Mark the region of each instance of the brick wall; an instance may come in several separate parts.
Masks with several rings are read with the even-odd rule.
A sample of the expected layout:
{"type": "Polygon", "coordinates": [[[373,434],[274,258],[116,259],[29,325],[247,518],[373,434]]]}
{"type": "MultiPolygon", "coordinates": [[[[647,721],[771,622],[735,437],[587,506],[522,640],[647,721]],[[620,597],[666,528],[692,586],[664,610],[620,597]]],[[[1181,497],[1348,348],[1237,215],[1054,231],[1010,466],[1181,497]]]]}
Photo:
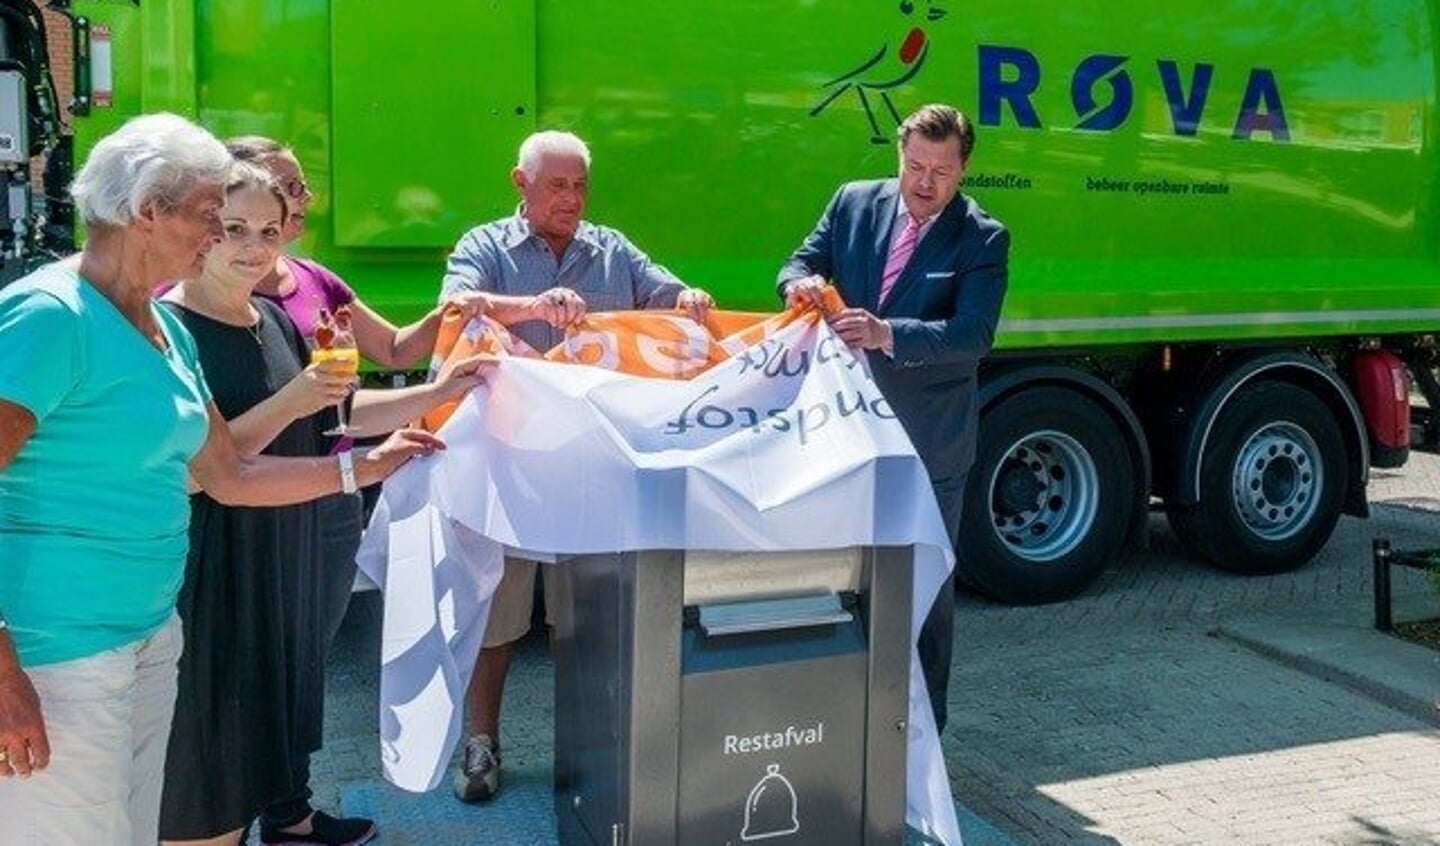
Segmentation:
{"type": "MultiPolygon", "coordinates": [[[[72,124],[72,118],[68,107],[74,94],[74,73],[73,46],[70,20],[62,14],[44,8],[43,3],[32,1],[40,10],[45,25],[51,75],[56,88],[58,117],[65,132],[72,124]]],[[[30,173],[32,189],[39,195],[45,159],[38,157],[31,162],[30,173]]]]}
{"type": "Polygon", "coordinates": [[[65,127],[70,127],[70,115],[68,109],[74,90],[74,75],[73,52],[70,21],[64,15],[44,8],[39,2],[35,4],[40,7],[45,24],[51,72],[56,88],[61,122],[65,127]]]}

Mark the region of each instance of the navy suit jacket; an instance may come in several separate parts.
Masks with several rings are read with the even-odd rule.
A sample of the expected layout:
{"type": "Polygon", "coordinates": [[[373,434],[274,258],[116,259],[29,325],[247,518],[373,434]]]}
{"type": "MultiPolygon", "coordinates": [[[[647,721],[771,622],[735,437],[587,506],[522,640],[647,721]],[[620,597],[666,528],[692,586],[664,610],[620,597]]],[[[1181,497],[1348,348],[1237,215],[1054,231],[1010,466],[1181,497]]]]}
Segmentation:
{"type": "Polygon", "coordinates": [[[924,461],[941,500],[947,523],[958,522],[959,486],[975,457],[978,364],[991,348],[1008,279],[1009,233],[969,198],[958,192],[925,234],[883,305],[877,304],[880,281],[900,200],[898,179],[845,183],[831,200],[818,224],[780,270],[777,283],[781,294],[789,281],[815,274],[832,281],[848,306],[863,308],[890,323],[894,337],[893,358],[875,349],[867,354],[875,380],[924,461]]]}

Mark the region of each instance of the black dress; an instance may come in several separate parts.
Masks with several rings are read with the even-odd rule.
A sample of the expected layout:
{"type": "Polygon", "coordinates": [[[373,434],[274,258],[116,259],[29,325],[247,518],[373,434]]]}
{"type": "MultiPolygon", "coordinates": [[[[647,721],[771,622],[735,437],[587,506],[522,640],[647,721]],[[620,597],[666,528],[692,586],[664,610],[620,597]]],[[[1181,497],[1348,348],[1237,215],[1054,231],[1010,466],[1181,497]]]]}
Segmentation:
{"type": "MultiPolygon", "coordinates": [[[[321,746],[325,625],[320,579],[321,545],[314,503],[265,508],[224,506],[202,493],[191,497],[190,550],[177,608],[184,624],[185,646],[179,665],[177,700],[167,756],[160,825],[162,840],[204,839],[247,826],[267,803],[294,795],[305,786],[291,784],[298,763],[321,746]]],[[[308,354],[296,328],[278,308],[260,298],[251,298],[262,318],[254,331],[220,322],[167,302],[194,336],[206,379],[221,415],[230,420],[272,395],[300,372],[308,354]]],[[[307,456],[324,455],[323,414],[293,422],[263,452],[268,455],[307,456]]]]}

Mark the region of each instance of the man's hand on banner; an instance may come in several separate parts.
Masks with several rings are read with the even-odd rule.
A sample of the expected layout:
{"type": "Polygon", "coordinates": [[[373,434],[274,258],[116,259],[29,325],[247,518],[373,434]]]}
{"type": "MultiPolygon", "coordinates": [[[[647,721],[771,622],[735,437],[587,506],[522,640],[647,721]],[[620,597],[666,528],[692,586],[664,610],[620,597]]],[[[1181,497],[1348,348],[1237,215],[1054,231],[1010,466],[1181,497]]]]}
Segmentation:
{"type": "Polygon", "coordinates": [[[527,307],[534,319],[540,319],[558,328],[565,328],[583,318],[587,311],[586,302],[574,291],[560,285],[534,296],[529,302],[527,307]]]}
{"type": "Polygon", "coordinates": [[[704,325],[710,310],[715,304],[712,296],[702,289],[694,288],[687,288],[678,295],[675,308],[685,311],[692,320],[699,324],[704,325]]]}
{"type": "Polygon", "coordinates": [[[893,355],[893,334],[889,323],[877,317],[866,310],[857,308],[848,308],[841,311],[829,321],[831,328],[851,348],[859,350],[880,349],[888,355],[893,355]]]}
{"type": "Polygon", "coordinates": [[[484,380],[486,376],[498,363],[496,357],[486,354],[480,354],[465,358],[446,362],[437,375],[434,386],[439,403],[463,397],[484,380]]]}
{"type": "Polygon", "coordinates": [[[785,300],[787,308],[792,308],[810,306],[823,311],[826,305],[825,296],[825,290],[828,285],[827,281],[818,274],[789,281],[785,287],[785,300]]]}

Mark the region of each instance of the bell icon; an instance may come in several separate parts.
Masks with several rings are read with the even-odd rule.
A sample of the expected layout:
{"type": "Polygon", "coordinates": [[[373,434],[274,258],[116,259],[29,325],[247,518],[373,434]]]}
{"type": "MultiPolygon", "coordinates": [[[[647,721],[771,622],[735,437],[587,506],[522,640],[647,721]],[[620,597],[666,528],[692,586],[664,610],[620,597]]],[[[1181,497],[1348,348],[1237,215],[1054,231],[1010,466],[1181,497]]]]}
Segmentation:
{"type": "Polygon", "coordinates": [[[745,809],[745,820],[740,837],[742,841],[749,842],[790,835],[798,832],[800,827],[797,814],[797,799],[793,786],[780,772],[779,764],[772,763],[767,766],[767,773],[749,793],[745,809]]]}

